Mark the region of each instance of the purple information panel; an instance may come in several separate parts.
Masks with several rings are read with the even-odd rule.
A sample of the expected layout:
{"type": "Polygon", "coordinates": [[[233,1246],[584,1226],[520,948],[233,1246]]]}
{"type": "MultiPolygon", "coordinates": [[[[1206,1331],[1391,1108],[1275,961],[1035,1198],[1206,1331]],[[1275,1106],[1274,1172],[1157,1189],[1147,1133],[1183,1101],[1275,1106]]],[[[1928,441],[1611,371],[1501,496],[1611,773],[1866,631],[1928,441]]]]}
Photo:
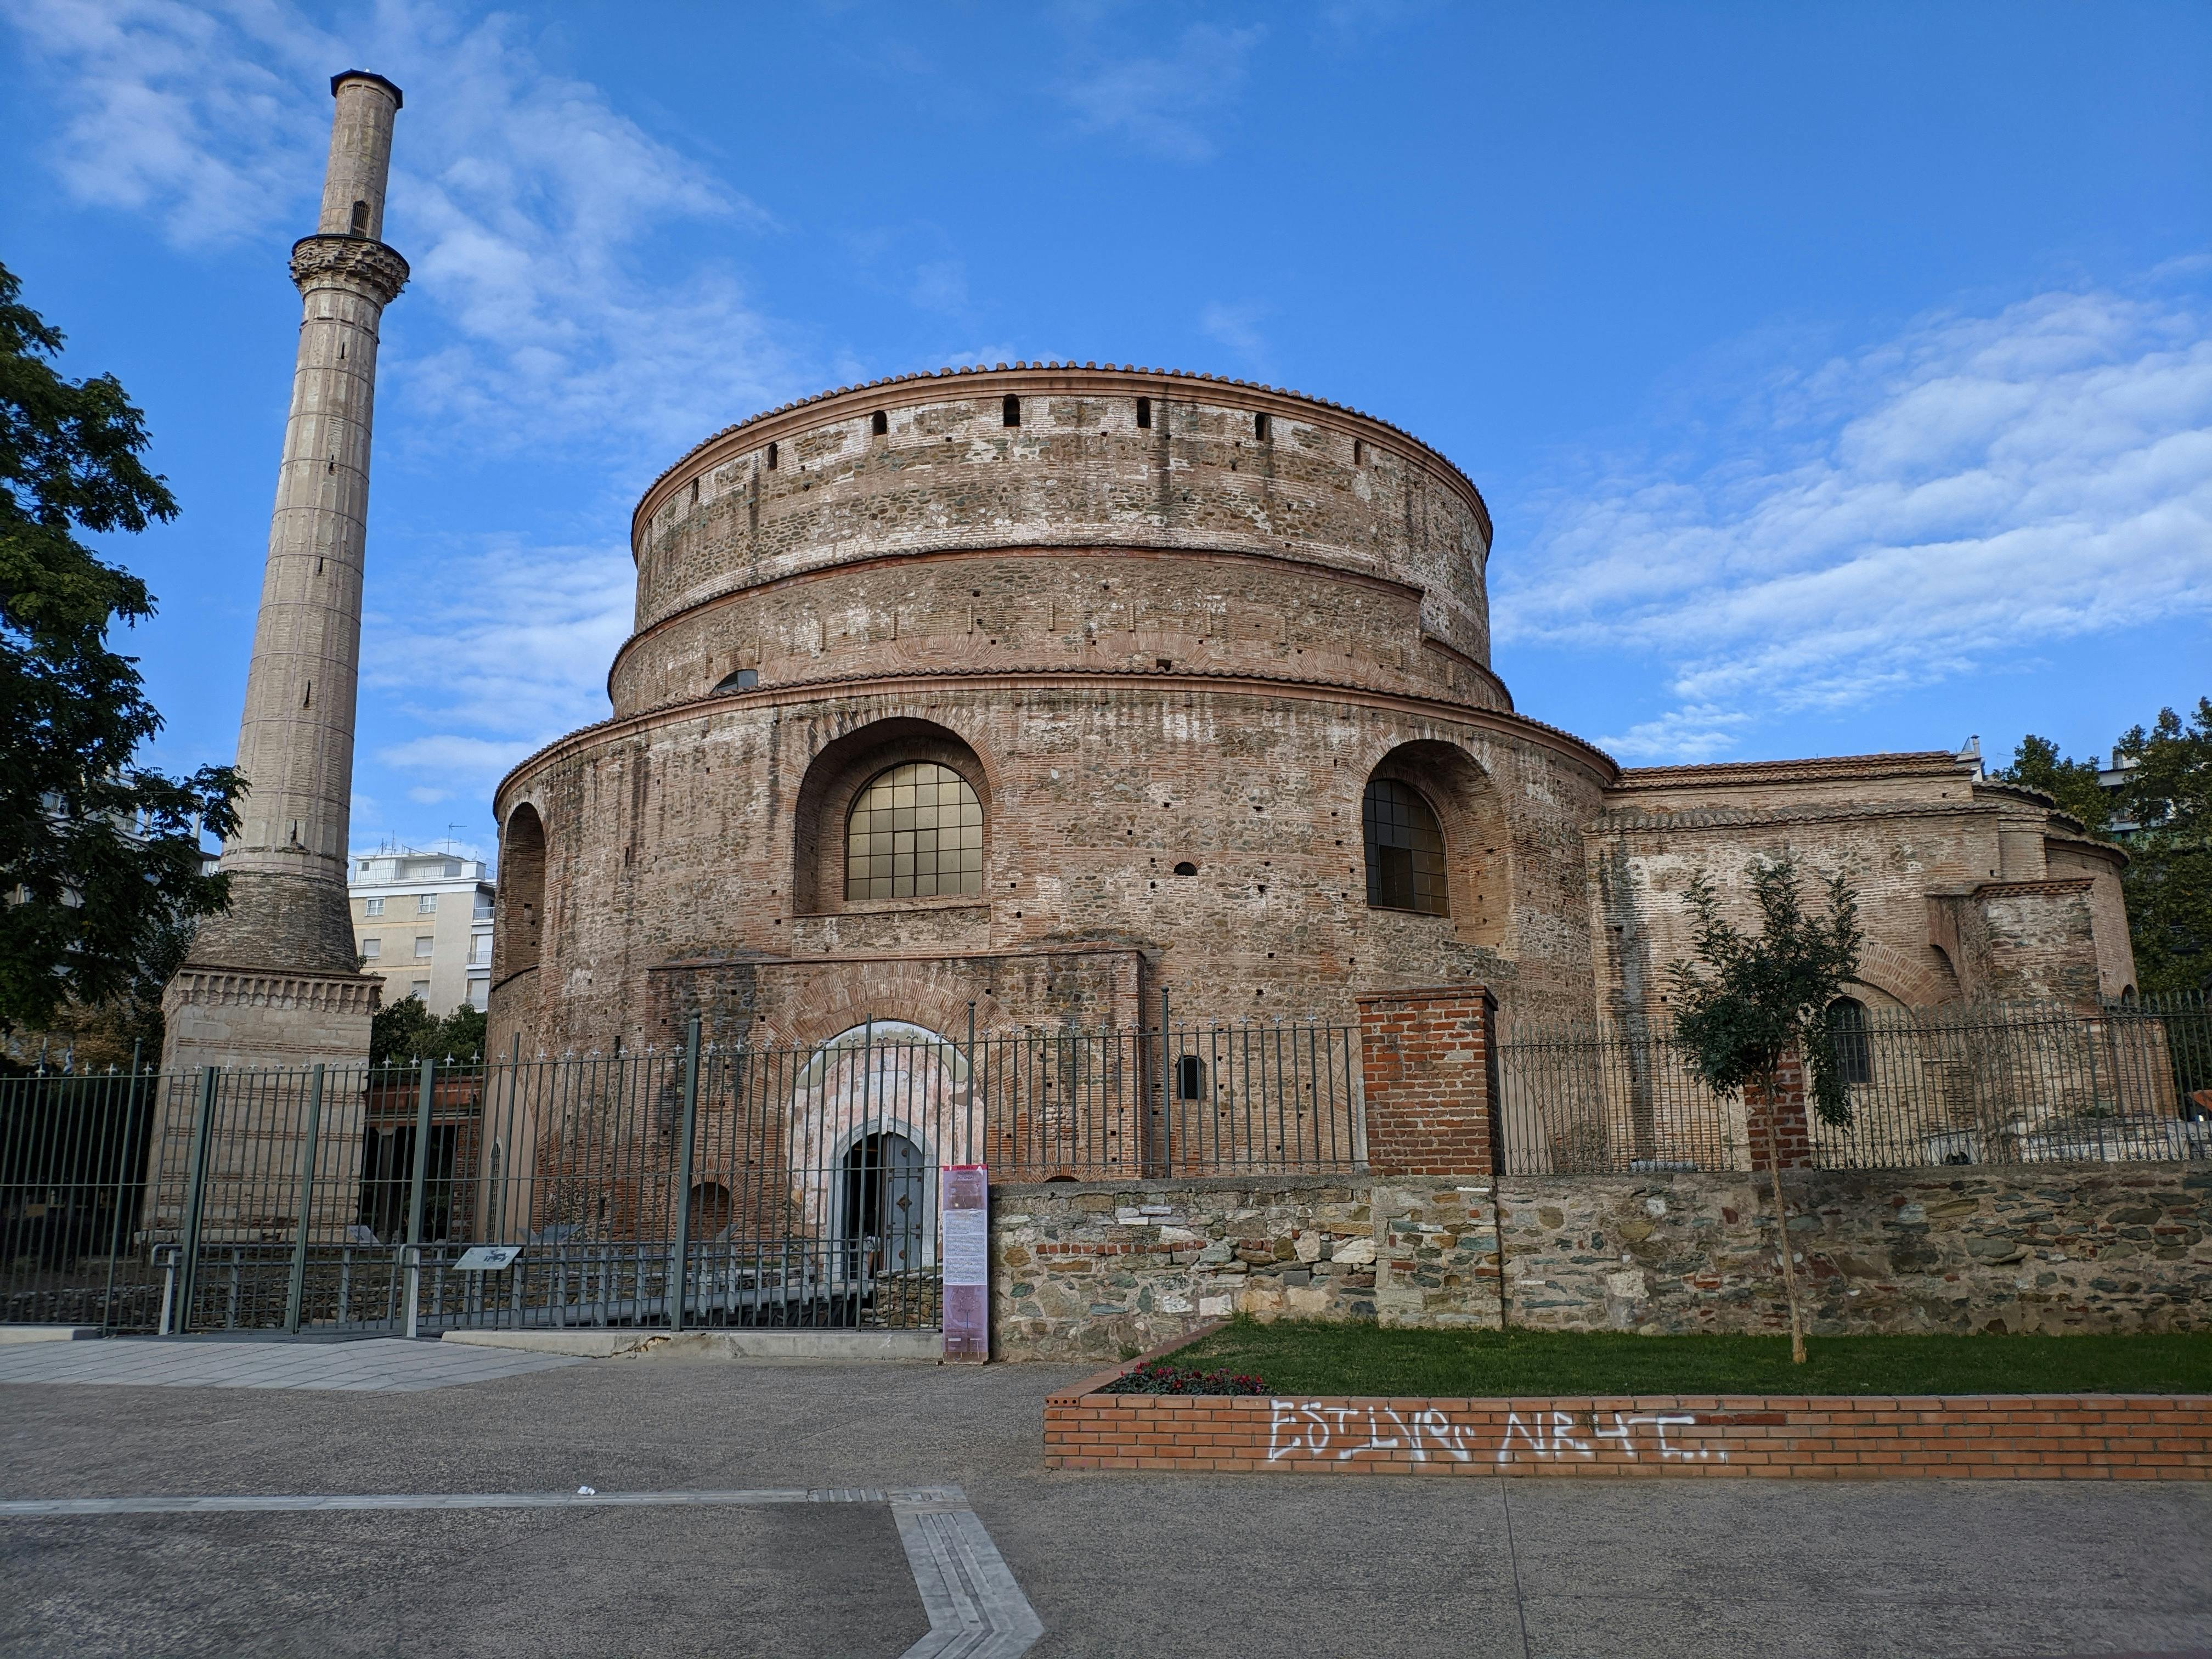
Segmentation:
{"type": "Polygon", "coordinates": [[[942,1268],[944,1340],[945,1358],[983,1362],[988,1359],[988,1206],[987,1167],[980,1164],[944,1166],[941,1170],[942,1268]]]}

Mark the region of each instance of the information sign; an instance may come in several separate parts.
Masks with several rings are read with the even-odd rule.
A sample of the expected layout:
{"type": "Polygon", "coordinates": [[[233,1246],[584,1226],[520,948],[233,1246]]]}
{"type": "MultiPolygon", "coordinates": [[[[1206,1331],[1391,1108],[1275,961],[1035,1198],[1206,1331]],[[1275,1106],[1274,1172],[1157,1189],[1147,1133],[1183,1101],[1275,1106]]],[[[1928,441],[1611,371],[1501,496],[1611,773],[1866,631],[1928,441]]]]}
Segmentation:
{"type": "Polygon", "coordinates": [[[944,1166],[941,1171],[941,1189],[944,1358],[983,1363],[988,1359],[988,1261],[989,1249],[988,1171],[983,1164],[944,1166]]]}
{"type": "Polygon", "coordinates": [[[453,1263],[453,1270],[465,1272],[483,1272],[504,1270],[514,1261],[520,1251],[520,1246],[507,1245],[503,1246],[475,1246],[466,1250],[453,1263]]]}

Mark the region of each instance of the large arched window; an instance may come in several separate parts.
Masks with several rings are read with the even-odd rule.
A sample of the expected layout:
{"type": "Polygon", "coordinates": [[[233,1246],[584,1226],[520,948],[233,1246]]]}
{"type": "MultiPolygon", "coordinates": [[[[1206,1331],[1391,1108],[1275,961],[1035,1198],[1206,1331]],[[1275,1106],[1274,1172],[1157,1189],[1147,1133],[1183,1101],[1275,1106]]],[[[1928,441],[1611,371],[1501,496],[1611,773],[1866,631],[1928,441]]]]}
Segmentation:
{"type": "Polygon", "coordinates": [[[1872,1059],[1865,1005],[1851,996],[1840,996],[1828,1004],[1826,1013],[1838,1080],[1849,1086],[1867,1085],[1872,1082],[1872,1059]]]}
{"type": "Polygon", "coordinates": [[[1371,908],[1394,908],[1439,915],[1449,914],[1443,837],[1437,816],[1426,800],[1409,785],[1388,777],[1370,781],[1363,800],[1363,830],[1368,902],[1371,908]]]}
{"type": "Polygon", "coordinates": [[[974,789],[957,771],[936,763],[917,762],[898,765],[877,775],[854,799],[847,823],[846,898],[854,900],[981,893],[982,883],[983,810],[974,789]]]}

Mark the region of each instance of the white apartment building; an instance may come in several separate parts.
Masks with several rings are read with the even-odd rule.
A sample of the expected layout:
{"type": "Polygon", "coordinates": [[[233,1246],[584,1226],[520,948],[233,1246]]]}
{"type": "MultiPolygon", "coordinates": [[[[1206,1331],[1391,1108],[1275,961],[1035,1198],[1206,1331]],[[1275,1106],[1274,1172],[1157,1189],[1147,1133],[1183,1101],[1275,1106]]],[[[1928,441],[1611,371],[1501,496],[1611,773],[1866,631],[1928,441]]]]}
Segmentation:
{"type": "Polygon", "coordinates": [[[482,860],[404,849],[353,854],[349,865],[349,890],[362,969],[383,978],[386,1006],[414,994],[441,1018],[465,1001],[481,1011],[488,1006],[495,887],[482,860]]]}

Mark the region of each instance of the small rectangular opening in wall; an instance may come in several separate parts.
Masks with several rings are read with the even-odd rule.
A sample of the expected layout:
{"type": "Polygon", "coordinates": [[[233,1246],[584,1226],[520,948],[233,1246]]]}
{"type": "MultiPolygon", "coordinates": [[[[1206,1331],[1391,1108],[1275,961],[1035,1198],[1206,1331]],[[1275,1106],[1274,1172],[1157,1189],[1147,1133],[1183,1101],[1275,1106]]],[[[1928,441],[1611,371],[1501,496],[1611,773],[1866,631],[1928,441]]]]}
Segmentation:
{"type": "Polygon", "coordinates": [[[1355,437],[1352,447],[1352,460],[1355,466],[1364,465],[1365,456],[1364,441],[1355,437]]]}
{"type": "Polygon", "coordinates": [[[1002,425],[1008,428],[1018,427],[1021,423],[1021,408],[1018,395],[1008,394],[1002,400],[1002,425]]]}
{"type": "Polygon", "coordinates": [[[1149,429],[1152,424],[1151,399],[1147,397],[1140,397],[1136,399],[1136,426],[1140,428],[1149,429]]]}
{"type": "Polygon", "coordinates": [[[1254,416],[1254,430],[1255,438],[1263,441],[1269,437],[1270,430],[1270,416],[1264,413],[1260,413],[1254,416]]]}
{"type": "Polygon", "coordinates": [[[888,434],[888,418],[886,411],[878,410],[872,413],[871,418],[871,428],[872,435],[882,436],[888,434]]]}
{"type": "Polygon", "coordinates": [[[777,470],[779,464],[779,445],[772,441],[767,447],[766,465],[769,470],[777,470]]]}

